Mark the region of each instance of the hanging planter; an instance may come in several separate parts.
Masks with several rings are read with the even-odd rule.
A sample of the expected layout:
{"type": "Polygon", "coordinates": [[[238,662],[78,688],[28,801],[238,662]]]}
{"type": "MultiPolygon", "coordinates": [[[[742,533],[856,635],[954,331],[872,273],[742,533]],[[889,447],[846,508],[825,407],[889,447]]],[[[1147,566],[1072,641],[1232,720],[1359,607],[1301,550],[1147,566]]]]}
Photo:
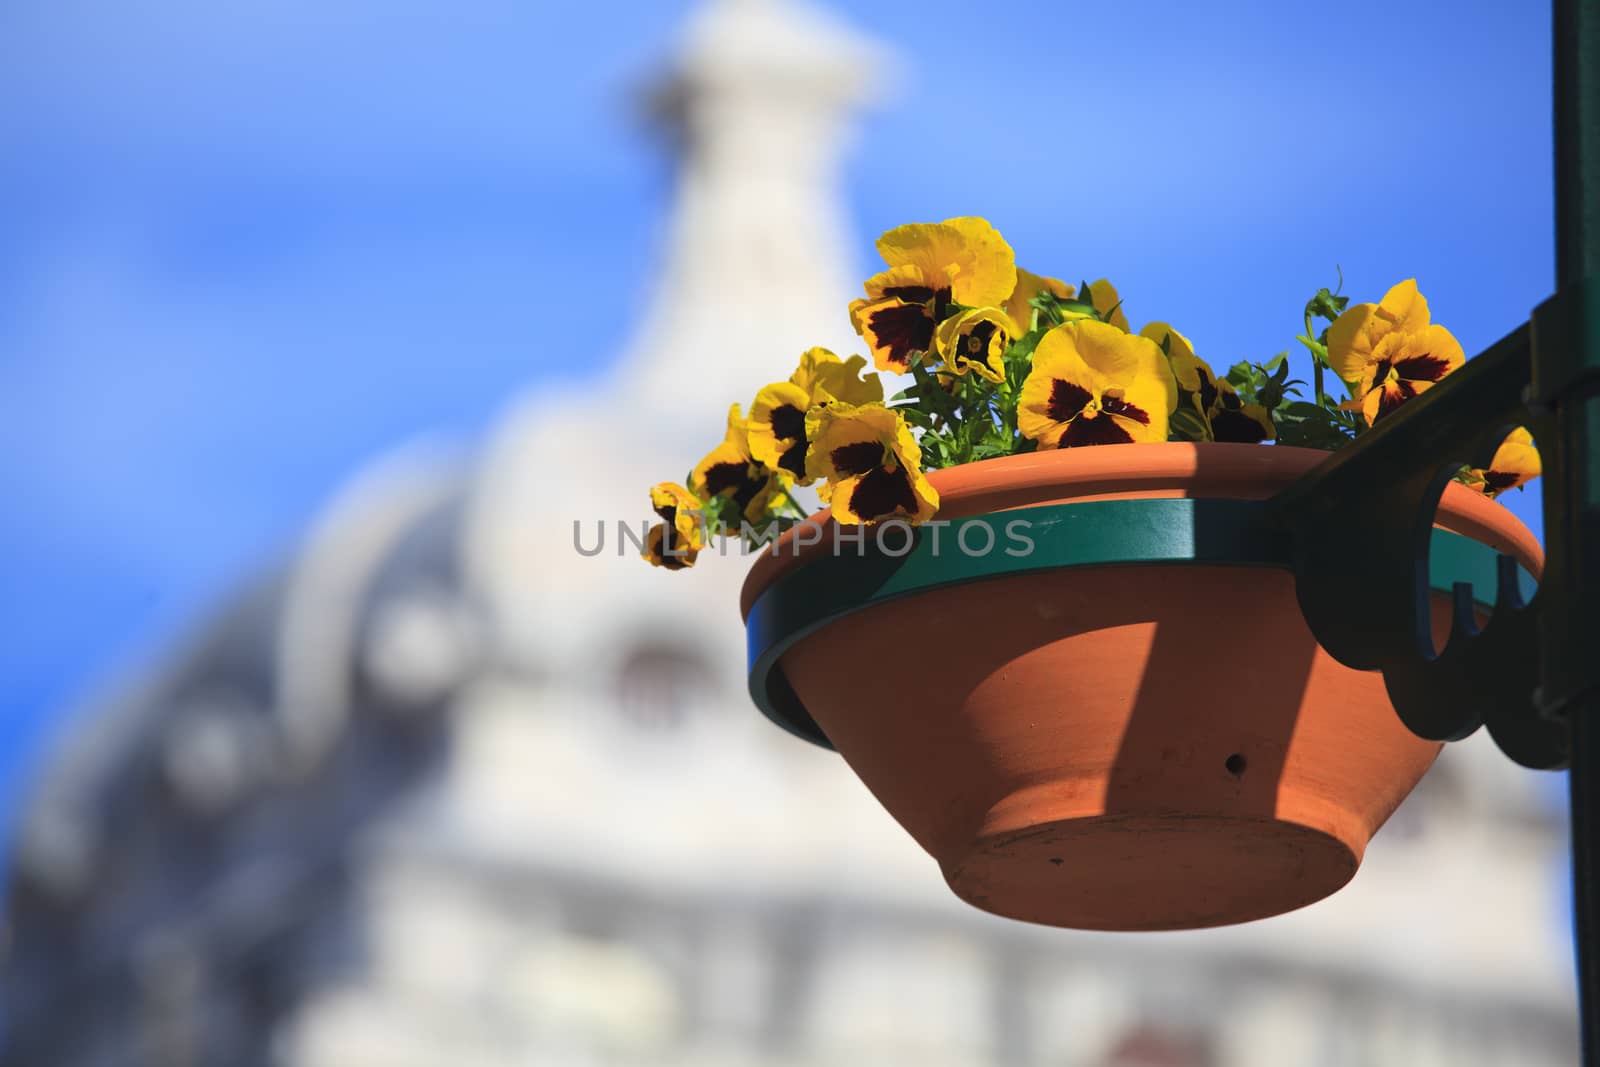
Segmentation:
{"type": "MultiPolygon", "coordinates": [[[[1287,353],[1215,372],[1181,332],[1157,320],[1135,332],[1109,279],[1073,285],[1019,268],[1009,245],[984,219],[966,217],[890,229],[877,242],[887,268],[869,278],[848,313],[876,369],[902,390],[891,396],[863,358],[810,348],[791,375],[730,410],[724,437],[679,483],[659,483],[649,494],[658,517],[642,553],[654,566],[684,571],[717,536],[763,543],[793,525],[753,566],[744,591],[753,699],[776,722],[804,738],[836,748],[887,809],[936,860],[957,895],[986,910],[1035,922],[1104,929],[1165,929],[1227,924],[1279,913],[1325,897],[1354,876],[1369,840],[1430,766],[1440,746],[1412,735],[1389,706],[1382,676],[1340,666],[1314,640],[1297,605],[1288,532],[1273,525],[1266,500],[1462,366],[1465,353],[1410,279],[1363,305],[1322,288],[1302,308],[1310,381],[1292,379],[1287,353]],[[795,492],[808,486],[831,508],[810,517],[795,492]]],[[[1538,476],[1538,453],[1528,432],[1507,435],[1484,466],[1460,469],[1445,489],[1430,547],[1436,630],[1448,625],[1458,582],[1493,597],[1501,550],[1536,574],[1538,543],[1493,497],[1538,476]]]]}
{"type": "MultiPolygon", "coordinates": [[[[744,587],[752,697],[769,718],[801,737],[837,749],[876,797],[935,860],[958,897],[999,915],[1069,927],[1144,931],[1219,925],[1279,914],[1328,896],[1354,876],[1369,840],[1429,768],[1441,746],[1412,736],[1391,710],[1379,674],[1348,669],[1321,651],[1298,614],[1285,539],[1265,521],[1263,500],[1326,458],[1314,449],[1171,443],[1067,450],[997,459],[932,473],[948,527],[862,531],[834,525],[826,511],[788,533],[754,563],[744,587]]],[[[1492,596],[1497,550],[1536,573],[1542,561],[1536,540],[1510,512],[1463,485],[1451,484],[1441,502],[1430,555],[1436,591],[1463,580],[1492,596]]]]}

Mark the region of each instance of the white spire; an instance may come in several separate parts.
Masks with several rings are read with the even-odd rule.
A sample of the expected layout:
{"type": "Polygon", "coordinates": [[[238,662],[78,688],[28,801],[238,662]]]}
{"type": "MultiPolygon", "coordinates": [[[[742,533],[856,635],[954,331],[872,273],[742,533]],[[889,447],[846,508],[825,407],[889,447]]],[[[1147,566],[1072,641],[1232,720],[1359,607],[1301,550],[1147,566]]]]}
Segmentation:
{"type": "Polygon", "coordinates": [[[596,521],[651,519],[647,489],[659,481],[683,479],[694,464],[722,440],[729,403],[747,406],[761,385],[788,377],[803,349],[820,343],[844,355],[863,350],[848,322],[847,301],[861,289],[853,271],[838,171],[852,105],[863,97],[876,60],[868,44],[799,0],[711,0],[693,16],[658,100],[679,141],[679,173],[664,255],[658,260],[646,313],[609,381],[537,387],[514,404],[490,440],[477,481],[464,538],[464,574],[497,620],[497,638],[512,656],[564,666],[575,680],[608,678],[605,658],[626,647],[628,625],[665,630],[693,618],[693,641],[730,674],[729,692],[738,689],[743,635],[735,606],[745,563],[737,558],[703,560],[695,574],[674,575],[616,555],[615,528],[601,558],[582,558],[573,547],[572,522],[581,519],[592,543],[596,521]]]}
{"type": "Polygon", "coordinates": [[[866,96],[870,75],[882,62],[870,44],[823,13],[793,0],[714,0],[693,16],[659,101],[680,147],[678,184],[669,222],[667,247],[648,310],[621,367],[630,401],[669,426],[714,443],[730,401],[746,405],[761,384],[786,377],[800,352],[812,345],[857,346],[845,306],[856,290],[838,171],[853,108],[866,96]]]}

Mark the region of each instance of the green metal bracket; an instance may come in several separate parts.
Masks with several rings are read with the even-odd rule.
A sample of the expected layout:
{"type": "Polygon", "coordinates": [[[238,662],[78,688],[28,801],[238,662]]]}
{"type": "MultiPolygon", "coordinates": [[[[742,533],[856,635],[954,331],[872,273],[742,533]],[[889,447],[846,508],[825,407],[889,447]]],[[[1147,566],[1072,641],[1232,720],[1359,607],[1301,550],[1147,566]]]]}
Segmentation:
{"type": "MultiPolygon", "coordinates": [[[[1435,740],[1459,740],[1485,724],[1507,755],[1529,767],[1550,768],[1566,765],[1566,728],[1539,713],[1534,701],[1540,663],[1538,623],[1545,587],[1526,604],[1515,582],[1501,581],[1492,597],[1465,585],[1455,589],[1459,604],[1492,599],[1496,611],[1480,632],[1468,611],[1459,611],[1451,640],[1437,656],[1432,649],[1428,578],[1429,533],[1442,491],[1462,464],[1485,467],[1508,430],[1523,424],[1542,442],[1555,430],[1550,417],[1522,402],[1532,363],[1531,330],[1524,325],[1273,498],[1274,516],[1292,535],[1299,601],[1309,625],[1323,647],[1349,667],[1382,670],[1397,713],[1414,733],[1435,740]]],[[[1553,560],[1547,565],[1545,586],[1560,580],[1553,560]]],[[[1514,564],[1505,556],[1505,573],[1514,575],[1514,564]]]]}
{"type": "Polygon", "coordinates": [[[1462,737],[1482,722],[1509,756],[1532,767],[1569,766],[1575,931],[1584,1064],[1600,1067],[1600,782],[1600,469],[1600,0],[1556,0],[1553,4],[1557,291],[1524,325],[1279,495],[1273,510],[1294,541],[1297,590],[1307,622],[1328,651],[1351,666],[1380,669],[1402,721],[1424,737],[1462,737]],[[1427,529],[1444,485],[1457,464],[1483,465],[1507,429],[1527,426],[1541,452],[1546,565],[1538,593],[1526,604],[1503,576],[1491,620],[1480,634],[1462,612],[1445,652],[1435,658],[1426,640],[1421,603],[1427,580],[1427,529]]]}
{"type": "Polygon", "coordinates": [[[1415,734],[1439,740],[1460,739],[1483,724],[1508,756],[1530,768],[1570,767],[1573,863],[1584,1064],[1600,1067],[1596,931],[1600,926],[1599,843],[1600,793],[1593,779],[1600,765],[1600,542],[1600,278],[1589,276],[1567,285],[1525,324],[1289,487],[1269,503],[1291,540],[1298,599],[1308,624],[1326,650],[1351,667],[1381,670],[1397,713],[1415,734]],[[1467,606],[1486,598],[1471,585],[1456,585],[1456,625],[1445,650],[1434,656],[1428,625],[1430,528],[1443,489],[1461,463],[1484,467],[1506,432],[1517,425],[1528,427],[1541,451],[1546,566],[1537,592],[1526,600],[1517,585],[1513,560],[1501,555],[1493,615],[1480,632],[1467,606]]]}

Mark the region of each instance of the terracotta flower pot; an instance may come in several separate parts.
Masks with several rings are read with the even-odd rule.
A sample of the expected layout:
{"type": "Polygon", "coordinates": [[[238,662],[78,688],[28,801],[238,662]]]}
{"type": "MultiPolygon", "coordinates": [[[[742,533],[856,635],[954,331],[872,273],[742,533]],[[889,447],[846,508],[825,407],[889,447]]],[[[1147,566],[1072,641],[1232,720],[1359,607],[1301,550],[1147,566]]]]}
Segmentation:
{"type": "MultiPolygon", "coordinates": [[[[893,816],[937,861],[949,885],[963,900],[998,914],[1052,925],[1119,930],[1190,928],[1245,921],[1295,909],[1332,893],[1354,876],[1370,838],[1424,774],[1441,747],[1411,735],[1393,714],[1380,675],[1346,669],[1317,646],[1298,610],[1283,537],[1264,521],[1263,501],[1327,454],[1283,447],[1169,444],[1094,447],[1004,458],[933,473],[942,501],[937,552],[932,529],[868,531],[864,548],[835,538],[826,511],[790,533],[754,563],[743,590],[754,700],[780,726],[838,751],[893,816]]],[[[1492,598],[1495,550],[1507,552],[1536,575],[1543,558],[1532,534],[1505,508],[1452,484],[1440,504],[1430,561],[1436,590],[1465,579],[1492,598]]]]}

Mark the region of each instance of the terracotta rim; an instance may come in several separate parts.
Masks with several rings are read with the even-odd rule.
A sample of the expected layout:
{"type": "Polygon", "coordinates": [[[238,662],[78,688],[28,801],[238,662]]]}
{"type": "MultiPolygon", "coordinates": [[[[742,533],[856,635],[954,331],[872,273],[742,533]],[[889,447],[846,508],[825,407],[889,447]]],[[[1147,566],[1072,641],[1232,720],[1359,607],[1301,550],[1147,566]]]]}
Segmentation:
{"type": "MultiPolygon", "coordinates": [[[[1170,442],[1154,444],[1112,445],[1016,455],[948,468],[928,474],[941,497],[939,520],[955,519],[1055,502],[1140,498],[1187,497],[1264,500],[1325,460],[1331,453],[1315,449],[1240,444],[1170,442]]],[[[1529,529],[1505,507],[1460,484],[1448,484],[1438,507],[1436,524],[1512,556],[1536,578],[1542,572],[1543,550],[1529,529]]],[[[753,603],[777,580],[826,552],[833,539],[826,535],[832,524],[830,511],[824,508],[805,521],[824,526],[824,535],[817,543],[792,547],[797,530],[790,530],[756,558],[741,589],[741,617],[748,618],[753,603]]]]}

